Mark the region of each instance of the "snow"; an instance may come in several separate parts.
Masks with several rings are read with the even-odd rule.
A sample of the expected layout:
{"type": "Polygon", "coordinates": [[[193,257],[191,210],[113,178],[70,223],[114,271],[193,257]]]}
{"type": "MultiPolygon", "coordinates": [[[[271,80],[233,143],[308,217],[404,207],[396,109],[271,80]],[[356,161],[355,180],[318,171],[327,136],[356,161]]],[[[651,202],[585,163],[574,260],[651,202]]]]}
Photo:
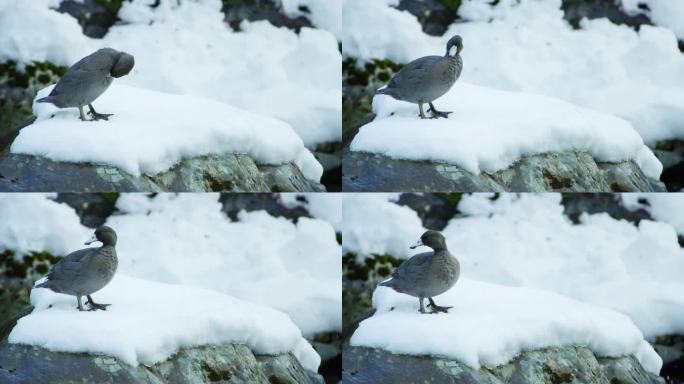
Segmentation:
{"type": "Polygon", "coordinates": [[[329,222],[336,231],[340,231],[342,224],[342,194],[338,193],[284,193],[279,195],[281,203],[289,208],[302,207],[308,211],[314,217],[329,222]]]}
{"type": "Polygon", "coordinates": [[[117,201],[118,214],[109,217],[106,223],[118,232],[119,271],[128,275],[168,283],[202,287],[275,308],[287,313],[307,337],[317,333],[341,330],[341,247],[337,242],[333,226],[327,221],[302,217],[295,224],[284,218],[275,218],[264,211],[240,212],[237,221],[233,223],[221,209],[217,194],[161,194],[152,198],[138,194],[123,194],[117,201]]]}
{"type": "Polygon", "coordinates": [[[665,27],[671,30],[680,40],[684,40],[684,2],[668,0],[621,0],[622,7],[630,14],[634,15],[644,13],[649,17],[651,21],[657,25],[665,27]],[[638,7],[640,4],[648,6],[647,11],[638,7]]]}
{"type": "Polygon", "coordinates": [[[55,293],[45,288],[34,288],[31,293],[31,303],[35,308],[31,314],[20,319],[8,338],[9,342],[41,346],[52,351],[97,353],[113,356],[132,366],[143,364],[149,366],[164,361],[181,349],[213,343],[237,343],[246,345],[257,354],[272,355],[297,351],[299,361],[306,369],[316,371],[321,359],[303,338],[298,328],[284,313],[209,290],[177,285],[165,284],[138,279],[119,274],[106,287],[92,296],[96,302],[113,304],[106,311],[80,312],[76,309],[76,297],[55,293]]]}
{"type": "Polygon", "coordinates": [[[509,362],[521,352],[560,345],[584,345],[600,356],[611,356],[634,355],[648,372],[658,374],[663,362],[628,317],[611,310],[587,304],[556,294],[534,289],[510,287],[462,278],[454,288],[434,299],[439,305],[454,306],[447,314],[419,314],[418,309],[418,299],[398,293],[387,287],[377,287],[373,295],[373,305],[377,312],[374,316],[362,322],[350,340],[351,345],[380,348],[394,353],[416,355],[436,355],[454,358],[477,370],[482,366],[493,367],[509,362]]]}
{"type": "MultiPolygon", "coordinates": [[[[319,143],[341,141],[341,56],[335,36],[327,30],[303,28],[299,34],[285,28],[278,28],[265,21],[241,23],[241,32],[235,32],[224,23],[220,0],[182,1],[161,1],[157,7],[151,9],[149,0],[136,0],[123,3],[118,15],[122,21],[111,27],[104,39],[92,39],[83,35],[75,19],[48,8],[50,1],[0,0],[0,53],[0,60],[17,60],[20,67],[31,61],[47,60],[66,67],[99,48],[107,46],[130,53],[136,58],[136,66],[130,75],[117,80],[124,84],[164,92],[205,97],[285,121],[291,125],[309,148],[314,148],[319,143]]],[[[337,10],[320,7],[312,0],[307,2],[313,12],[314,24],[319,22],[334,31],[335,26],[329,26],[337,10]]]]}
{"type": "Polygon", "coordinates": [[[649,340],[660,335],[684,332],[684,284],[680,279],[684,269],[684,252],[678,243],[676,230],[667,223],[644,220],[636,226],[629,222],[616,220],[604,213],[591,215],[583,214],[578,225],[574,225],[564,214],[558,194],[540,194],[502,195],[494,202],[485,195],[465,195],[458,208],[469,217],[453,218],[443,232],[449,247],[460,260],[463,275],[475,279],[500,284],[549,290],[585,302],[613,309],[628,315],[649,340]]]}
{"type": "Polygon", "coordinates": [[[684,193],[666,193],[662,194],[652,193],[624,193],[620,195],[621,203],[629,210],[645,209],[656,220],[670,224],[677,232],[680,236],[684,236],[684,193]]]}
{"type": "MultiPolygon", "coordinates": [[[[300,138],[287,123],[265,116],[260,116],[217,101],[193,96],[166,94],[115,83],[93,104],[100,113],[114,113],[108,121],[80,122],[78,108],[60,109],[49,103],[33,103],[36,122],[22,130],[11,146],[11,152],[43,156],[58,161],[103,163],[115,166],[135,176],[143,174],[154,175],[167,170],[183,159],[210,154],[243,153],[248,155],[258,163],[267,164],[296,163],[306,178],[318,181],[322,174],[322,167],[304,146],[300,138]]],[[[38,92],[36,99],[47,96],[54,86],[50,86],[38,92]]]]}
{"type": "Polygon", "coordinates": [[[81,226],[78,216],[69,206],[52,201],[54,194],[23,193],[19,194],[5,193],[0,195],[0,253],[7,250],[13,251],[17,260],[32,252],[41,252],[46,251],[55,255],[65,255],[72,251],[73,244],[82,244],[92,231],[81,226]],[[60,232],[55,232],[54,228],[60,228],[60,232]]]}
{"type": "Polygon", "coordinates": [[[407,258],[414,253],[408,247],[418,240],[425,230],[422,226],[421,221],[416,212],[407,207],[398,206],[391,201],[395,200],[396,194],[370,193],[362,194],[352,193],[345,193],[343,201],[343,223],[342,227],[343,253],[356,253],[358,262],[362,262],[365,257],[374,254],[388,254],[400,258],[407,258]]]}
{"type": "MultiPolygon", "coordinates": [[[[669,29],[645,25],[637,32],[626,26],[615,25],[606,19],[582,20],[580,30],[574,30],[563,18],[560,0],[502,0],[494,7],[484,0],[463,1],[458,14],[468,22],[459,21],[450,26],[443,36],[435,37],[424,34],[417,19],[407,12],[392,8],[398,0],[386,0],[370,2],[359,0],[345,0],[343,16],[343,56],[357,59],[360,67],[367,61],[386,58],[403,64],[425,55],[443,54],[446,41],[455,34],[462,34],[464,41],[462,82],[513,91],[551,96],[589,108],[619,116],[629,121],[649,145],[660,140],[684,137],[684,127],[681,123],[684,107],[684,57],[678,49],[675,33],[669,29]]],[[[662,0],[667,4],[667,15],[680,26],[682,18],[677,16],[680,2],[662,0]]]]}
{"type": "Polygon", "coordinates": [[[435,106],[440,110],[453,112],[448,119],[436,119],[424,120],[419,117],[417,105],[396,100],[389,96],[379,95],[374,98],[373,110],[376,115],[375,120],[361,128],[351,144],[351,150],[379,153],[401,159],[440,161],[455,164],[468,171],[477,174],[481,172],[493,173],[508,167],[524,156],[544,153],[577,150],[585,150],[599,161],[606,162],[635,161],[647,176],[658,179],[662,170],[662,165],[648,148],[629,122],[614,116],[583,108],[546,96],[504,91],[458,82],[447,94],[436,101],[435,106]]]}

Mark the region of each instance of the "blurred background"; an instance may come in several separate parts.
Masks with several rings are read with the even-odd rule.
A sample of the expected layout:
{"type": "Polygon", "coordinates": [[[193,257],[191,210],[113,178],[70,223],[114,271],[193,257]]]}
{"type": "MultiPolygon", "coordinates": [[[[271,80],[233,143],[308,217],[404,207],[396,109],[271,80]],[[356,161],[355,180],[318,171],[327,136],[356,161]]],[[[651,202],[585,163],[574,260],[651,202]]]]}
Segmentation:
{"type": "MultiPolygon", "coordinates": [[[[333,194],[60,194],[0,194],[0,326],[29,306],[29,295],[35,281],[44,275],[63,255],[80,248],[96,227],[107,223],[118,232],[119,273],[148,280],[206,288],[283,311],[289,315],[323,359],[319,371],[329,383],[340,382],[341,305],[340,266],[341,244],[340,226],[341,218],[340,196],[333,194]]],[[[5,339],[11,329],[2,329],[0,339],[5,339]]]]}
{"type": "Polygon", "coordinates": [[[344,0],[342,49],[343,63],[343,145],[347,149],[360,127],[373,119],[371,103],[375,90],[383,86],[408,62],[422,56],[443,54],[446,41],[455,34],[463,35],[463,71],[455,87],[461,82],[505,90],[550,96],[587,108],[617,116],[629,121],[665,167],[660,179],[670,191],[680,191],[684,186],[684,128],[684,79],[680,75],[684,69],[684,3],[677,1],[639,0],[381,0],[370,2],[359,0],[344,0]]]}
{"type": "Polygon", "coordinates": [[[509,286],[526,287],[554,292],[580,301],[612,309],[629,316],[662,358],[664,363],[661,375],[669,383],[682,383],[684,378],[684,283],[681,278],[684,265],[684,194],[497,194],[491,193],[469,194],[384,194],[346,194],[343,206],[343,333],[345,347],[360,321],[373,315],[371,297],[378,283],[389,278],[391,271],[420,250],[408,249],[427,229],[440,231],[445,235],[450,252],[461,262],[461,277],[509,286]]]}

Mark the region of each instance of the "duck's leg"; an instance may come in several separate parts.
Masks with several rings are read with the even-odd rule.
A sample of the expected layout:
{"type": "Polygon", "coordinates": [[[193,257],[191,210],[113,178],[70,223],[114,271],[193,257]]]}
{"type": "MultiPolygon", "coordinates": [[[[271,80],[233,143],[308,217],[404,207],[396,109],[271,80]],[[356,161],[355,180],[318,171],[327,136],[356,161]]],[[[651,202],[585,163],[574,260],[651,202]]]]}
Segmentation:
{"type": "Polygon", "coordinates": [[[78,306],[79,311],[85,311],[85,309],[83,308],[81,296],[77,296],[77,300],[78,306]]]}
{"type": "Polygon", "coordinates": [[[101,304],[95,303],[90,295],[87,295],[87,299],[86,304],[90,305],[91,309],[89,310],[106,310],[108,306],[112,305],[110,304],[101,304]]]}
{"type": "Polygon", "coordinates": [[[434,302],[432,298],[428,298],[429,302],[428,307],[431,308],[431,313],[436,313],[440,312],[447,313],[450,308],[452,308],[451,306],[447,307],[439,306],[434,302]]]}
{"type": "Polygon", "coordinates": [[[424,306],[424,298],[422,297],[420,297],[419,300],[420,307],[419,312],[423,314],[427,313],[426,312],[424,306]]]}
{"type": "Polygon", "coordinates": [[[419,107],[419,112],[421,119],[426,119],[426,117],[423,110],[423,103],[418,103],[419,107]]]}
{"type": "Polygon", "coordinates": [[[105,114],[97,113],[91,103],[88,104],[90,112],[89,113],[92,117],[93,115],[93,120],[99,120],[101,119],[108,120],[108,117],[112,116],[114,114],[105,114]]]}
{"type": "Polygon", "coordinates": [[[429,107],[428,112],[431,112],[433,116],[433,118],[440,118],[438,117],[448,118],[448,115],[452,113],[453,112],[448,112],[440,111],[436,110],[436,109],[432,103],[432,102],[429,103],[429,107]]]}
{"type": "Polygon", "coordinates": [[[85,115],[83,111],[83,105],[80,105],[78,106],[80,115],[80,120],[85,121],[86,121],[85,115]]]}

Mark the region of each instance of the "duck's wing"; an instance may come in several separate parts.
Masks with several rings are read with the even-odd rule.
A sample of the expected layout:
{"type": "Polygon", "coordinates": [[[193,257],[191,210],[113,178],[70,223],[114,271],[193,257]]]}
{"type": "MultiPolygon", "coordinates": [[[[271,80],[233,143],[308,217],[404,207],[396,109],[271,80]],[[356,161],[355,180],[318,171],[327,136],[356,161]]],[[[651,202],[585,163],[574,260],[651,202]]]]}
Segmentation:
{"type": "Polygon", "coordinates": [[[50,96],[60,95],[66,91],[75,92],[81,92],[85,86],[95,79],[104,79],[111,69],[113,62],[111,49],[101,49],[83,58],[71,66],[66,73],[58,82],[51,92],[50,96]]]}
{"type": "Polygon", "coordinates": [[[389,88],[408,89],[412,89],[428,81],[431,77],[435,67],[439,65],[443,57],[439,56],[427,56],[415,60],[409,63],[400,70],[391,80],[387,87],[389,88]]]}
{"type": "Polygon", "coordinates": [[[426,273],[428,269],[430,260],[434,252],[427,252],[415,255],[410,258],[392,272],[391,277],[397,279],[404,279],[408,277],[415,277],[420,276],[426,273]]]}
{"type": "Polygon", "coordinates": [[[96,254],[99,248],[86,248],[71,253],[52,267],[51,271],[48,274],[48,281],[53,281],[53,282],[61,280],[68,281],[73,281],[77,276],[82,271],[89,265],[91,260],[96,254]]]}

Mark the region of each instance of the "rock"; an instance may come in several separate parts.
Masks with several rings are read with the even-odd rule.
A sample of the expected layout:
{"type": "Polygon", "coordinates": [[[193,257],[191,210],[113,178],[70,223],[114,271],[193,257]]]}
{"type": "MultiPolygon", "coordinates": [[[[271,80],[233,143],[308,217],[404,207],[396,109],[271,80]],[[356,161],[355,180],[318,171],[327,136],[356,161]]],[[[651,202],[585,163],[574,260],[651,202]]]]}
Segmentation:
{"type": "MultiPolygon", "coordinates": [[[[294,30],[298,33],[302,27],[313,27],[308,18],[301,16],[292,19],[283,13],[279,1],[269,0],[234,0],[228,1],[224,0],[222,10],[225,16],[224,19],[235,31],[240,31],[240,23],[244,20],[252,21],[267,20],[276,27],[284,27],[294,30]]],[[[308,13],[305,8],[303,13],[308,13]]]]}
{"type": "MultiPolygon", "coordinates": [[[[617,220],[626,220],[637,225],[642,220],[652,220],[650,213],[644,209],[630,210],[626,208],[621,204],[619,195],[598,193],[574,193],[572,194],[563,194],[561,203],[564,207],[564,213],[572,222],[576,224],[580,223],[580,216],[584,213],[591,214],[602,213],[606,213],[617,220]]],[[[643,200],[644,203],[648,204],[648,200],[643,200]]]]}
{"type": "Polygon", "coordinates": [[[242,383],[323,383],[322,377],[303,368],[292,354],[284,354],[276,356],[255,356],[248,347],[240,344],[226,344],[205,346],[183,349],[168,360],[149,367],[142,365],[135,367],[130,366],[113,357],[82,353],[74,353],[52,352],[42,348],[31,346],[3,343],[0,347],[0,382],[9,384],[30,383],[79,383],[83,382],[98,383],[198,383],[219,382],[242,383]]]}
{"type": "Polygon", "coordinates": [[[343,160],[343,190],[349,192],[373,191],[436,192],[447,192],[451,191],[466,192],[500,192],[504,191],[527,192],[559,191],[566,192],[625,192],[640,191],[644,192],[665,191],[663,182],[646,177],[638,166],[632,161],[617,163],[597,163],[587,152],[573,151],[526,156],[508,168],[492,174],[483,173],[476,175],[464,170],[456,165],[423,161],[400,160],[377,154],[350,151],[345,153],[343,160]]]}
{"type": "MultiPolygon", "coordinates": [[[[245,194],[223,193],[219,199],[222,205],[222,211],[228,215],[232,220],[236,221],[239,212],[243,210],[247,211],[264,210],[272,216],[277,217],[283,217],[296,223],[299,217],[311,217],[307,210],[301,207],[288,208],[281,203],[280,198],[277,194],[245,194]]],[[[297,198],[306,199],[302,196],[297,198]]]]}
{"type": "Polygon", "coordinates": [[[96,38],[101,38],[105,36],[109,29],[118,19],[117,14],[122,4],[122,0],[82,0],[78,1],[72,0],[65,0],[60,3],[56,11],[68,14],[76,19],[83,30],[83,34],[89,37],[96,38]]]}
{"type": "Polygon", "coordinates": [[[661,179],[666,184],[668,191],[674,192],[678,192],[684,189],[684,140],[664,140],[655,144],[654,152],[663,165],[663,172],[661,179]]]}
{"type": "Polygon", "coordinates": [[[296,191],[325,191],[324,186],[306,179],[295,165],[290,163],[276,166],[258,166],[250,157],[240,154],[208,155],[184,160],[169,170],[151,177],[146,175],[135,177],[113,166],[76,163],[57,162],[46,158],[19,154],[6,153],[0,156],[0,191],[20,192],[25,191],[61,191],[134,192],[139,191],[156,192],[165,191],[188,192],[220,191],[243,192],[296,191]]]}
{"type": "Polygon", "coordinates": [[[66,204],[73,208],[80,219],[81,224],[90,228],[96,228],[105,224],[106,220],[116,209],[116,202],[119,196],[118,193],[93,193],[89,194],[81,193],[59,193],[53,201],[66,204]]]}
{"type": "Polygon", "coordinates": [[[612,23],[620,25],[627,25],[637,30],[643,24],[652,24],[648,17],[643,14],[631,16],[626,13],[619,2],[587,0],[563,0],[561,8],[564,12],[564,19],[568,21],[575,29],[579,29],[579,23],[584,18],[590,19],[603,18],[608,18],[612,23]]]}
{"type": "Polygon", "coordinates": [[[663,360],[663,367],[661,371],[661,375],[666,378],[668,383],[684,383],[684,335],[673,334],[657,337],[653,343],[653,347],[663,360]]]}
{"type": "Polygon", "coordinates": [[[401,206],[405,206],[410,208],[417,213],[421,220],[423,226],[427,229],[440,231],[444,229],[450,220],[456,216],[458,203],[461,195],[422,194],[416,193],[405,193],[400,195],[396,203],[401,206]]]}
{"type": "Polygon", "coordinates": [[[422,27],[424,33],[434,36],[442,36],[450,25],[457,19],[458,8],[461,4],[461,0],[425,0],[421,1],[409,0],[401,0],[396,8],[403,11],[406,11],[416,16],[422,27]]]}
{"type": "Polygon", "coordinates": [[[631,356],[615,358],[598,358],[586,347],[567,346],[543,349],[523,353],[512,361],[492,369],[486,368],[475,370],[454,359],[438,357],[398,355],[377,349],[349,347],[343,352],[343,379],[345,384],[415,382],[425,383],[516,384],[539,383],[631,384],[657,384],[666,383],[663,379],[646,372],[637,360],[631,356]]]}

